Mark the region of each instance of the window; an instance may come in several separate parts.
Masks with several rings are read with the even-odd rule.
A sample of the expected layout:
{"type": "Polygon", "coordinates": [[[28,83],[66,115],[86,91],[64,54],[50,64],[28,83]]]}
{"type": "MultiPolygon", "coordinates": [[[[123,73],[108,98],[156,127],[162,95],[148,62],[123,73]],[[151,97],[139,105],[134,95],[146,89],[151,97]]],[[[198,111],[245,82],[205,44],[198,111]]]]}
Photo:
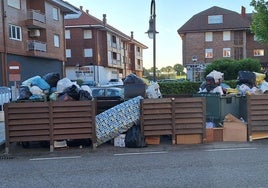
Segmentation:
{"type": "Polygon", "coordinates": [[[92,31],[90,30],[84,30],[84,39],[92,39],[92,31]]]}
{"type": "Polygon", "coordinates": [[[14,8],[20,9],[20,0],[8,0],[7,3],[8,5],[14,8]]]}
{"type": "Polygon", "coordinates": [[[54,35],[54,46],[56,47],[60,47],[59,35],[54,35]]]}
{"type": "Polygon", "coordinates": [[[66,49],[66,58],[70,58],[71,56],[71,49],[66,49]]]}
{"type": "Polygon", "coordinates": [[[208,24],[219,24],[223,23],[223,15],[210,15],[212,16],[208,16],[208,24]]]}
{"type": "Polygon", "coordinates": [[[243,47],[234,47],[234,55],[233,56],[235,60],[243,59],[243,47]]]}
{"type": "Polygon", "coordinates": [[[52,14],[54,15],[52,15],[54,20],[59,20],[59,12],[58,8],[53,7],[53,9],[52,11],[54,12],[52,14]]]}
{"type": "Polygon", "coordinates": [[[117,56],[116,52],[113,52],[112,55],[113,60],[117,60],[117,56]]]}
{"type": "Polygon", "coordinates": [[[205,58],[213,58],[213,49],[205,49],[205,58]]]}
{"type": "Polygon", "coordinates": [[[22,34],[21,27],[13,25],[10,24],[9,27],[9,38],[14,40],[18,40],[21,41],[22,39],[22,34]]]}
{"type": "Polygon", "coordinates": [[[213,33],[211,32],[206,32],[205,35],[205,41],[208,42],[213,41],[213,33]]]}
{"type": "Polygon", "coordinates": [[[231,48],[223,48],[223,57],[231,57],[231,48]]]}
{"type": "Polygon", "coordinates": [[[223,41],[230,41],[231,39],[231,32],[229,31],[223,31],[223,41]]]}
{"type": "Polygon", "coordinates": [[[264,56],[264,50],[262,49],[255,49],[254,52],[254,56],[264,56]]]}
{"type": "Polygon", "coordinates": [[[70,34],[70,30],[65,30],[65,39],[70,39],[71,38],[70,34]]]}
{"type": "Polygon", "coordinates": [[[243,45],[243,31],[234,31],[234,44],[237,45],[243,45]]]}
{"type": "Polygon", "coordinates": [[[115,43],[116,43],[116,38],[113,34],[112,38],[112,42],[115,43]]]}
{"type": "Polygon", "coordinates": [[[91,49],[84,49],[84,57],[93,57],[93,50],[91,49]]]}

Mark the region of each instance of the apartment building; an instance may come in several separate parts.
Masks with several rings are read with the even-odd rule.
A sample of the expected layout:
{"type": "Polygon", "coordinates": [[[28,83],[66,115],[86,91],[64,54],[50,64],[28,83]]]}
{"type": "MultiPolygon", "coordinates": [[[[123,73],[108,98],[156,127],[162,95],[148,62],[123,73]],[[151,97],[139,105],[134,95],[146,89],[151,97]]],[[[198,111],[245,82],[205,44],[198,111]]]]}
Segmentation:
{"type": "Polygon", "coordinates": [[[255,58],[259,60],[263,68],[267,70],[268,56],[268,45],[257,42],[253,33],[250,32],[250,26],[252,19],[252,14],[247,14],[245,8],[241,6],[241,13],[236,12],[215,6],[214,6],[195,15],[191,18],[183,25],[177,31],[182,40],[183,65],[187,70],[187,75],[188,79],[195,81],[201,80],[203,76],[203,71],[207,64],[212,62],[214,60],[221,58],[229,58],[237,60],[247,58],[255,58]]]}
{"type": "Polygon", "coordinates": [[[84,11],[81,5],[79,15],[67,15],[65,18],[66,53],[67,60],[66,65],[66,76],[72,80],[76,80],[78,79],[86,81],[94,81],[102,85],[107,83],[111,79],[120,78],[124,78],[132,72],[141,77],[143,68],[143,50],[149,48],[133,38],[135,33],[131,32],[129,36],[108,24],[107,17],[104,13],[103,15],[103,19],[101,20],[89,14],[88,10],[84,11]]]}
{"type": "Polygon", "coordinates": [[[61,0],[2,0],[0,3],[0,66],[1,77],[0,75],[0,85],[9,86],[14,85],[14,82],[21,82],[33,76],[39,75],[42,76],[50,72],[58,72],[61,76],[65,76],[64,68],[65,60],[65,53],[64,18],[65,14],[78,12],[76,8],[61,0]]]}

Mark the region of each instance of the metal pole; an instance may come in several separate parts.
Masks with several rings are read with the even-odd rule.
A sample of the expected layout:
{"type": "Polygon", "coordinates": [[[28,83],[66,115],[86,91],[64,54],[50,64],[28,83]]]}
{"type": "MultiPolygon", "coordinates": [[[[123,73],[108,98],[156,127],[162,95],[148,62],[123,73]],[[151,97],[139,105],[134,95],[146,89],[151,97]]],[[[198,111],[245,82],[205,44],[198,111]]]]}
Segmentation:
{"type": "Polygon", "coordinates": [[[151,12],[153,19],[153,81],[156,82],[156,21],[155,6],[155,0],[152,0],[151,5],[151,12]]]}
{"type": "Polygon", "coordinates": [[[155,21],[155,13],[153,16],[154,23],[154,27],[153,40],[153,81],[156,82],[156,35],[155,24],[156,26],[155,21]]]}

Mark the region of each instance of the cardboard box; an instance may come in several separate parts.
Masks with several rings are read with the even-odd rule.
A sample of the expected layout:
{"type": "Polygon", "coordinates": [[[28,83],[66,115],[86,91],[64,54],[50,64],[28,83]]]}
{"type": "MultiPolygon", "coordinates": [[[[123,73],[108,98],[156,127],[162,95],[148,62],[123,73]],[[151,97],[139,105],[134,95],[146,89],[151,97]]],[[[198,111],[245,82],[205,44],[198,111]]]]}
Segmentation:
{"type": "Polygon", "coordinates": [[[146,136],[145,139],[146,144],[151,145],[156,145],[160,144],[160,136],[146,136]]]}
{"type": "Polygon", "coordinates": [[[202,135],[200,134],[190,134],[188,135],[176,135],[176,144],[198,144],[202,143],[202,135]]]}
{"type": "Polygon", "coordinates": [[[61,140],[59,141],[54,141],[54,148],[62,148],[67,147],[67,143],[66,140],[61,140]]]}
{"type": "Polygon", "coordinates": [[[223,127],[223,141],[240,141],[244,142],[247,141],[247,128],[246,124],[245,124],[239,119],[238,119],[234,116],[230,114],[227,114],[225,117],[223,127]]]}
{"type": "Polygon", "coordinates": [[[117,147],[125,147],[125,138],[126,134],[120,134],[120,135],[114,138],[114,146],[117,147]]]}

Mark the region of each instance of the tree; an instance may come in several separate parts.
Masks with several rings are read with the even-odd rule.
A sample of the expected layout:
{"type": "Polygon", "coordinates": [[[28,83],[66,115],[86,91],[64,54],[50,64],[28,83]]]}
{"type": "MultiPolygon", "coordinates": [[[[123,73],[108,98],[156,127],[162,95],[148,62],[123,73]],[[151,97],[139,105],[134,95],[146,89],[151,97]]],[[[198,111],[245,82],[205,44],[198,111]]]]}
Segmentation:
{"type": "Polygon", "coordinates": [[[179,64],[175,64],[173,67],[173,68],[176,72],[177,76],[179,75],[183,75],[184,73],[184,69],[183,65],[179,64]]]}
{"type": "Polygon", "coordinates": [[[251,30],[255,35],[258,41],[262,43],[267,43],[268,41],[268,2],[266,2],[263,0],[252,0],[250,4],[250,5],[254,7],[253,18],[253,20],[250,28],[251,30]]]}

